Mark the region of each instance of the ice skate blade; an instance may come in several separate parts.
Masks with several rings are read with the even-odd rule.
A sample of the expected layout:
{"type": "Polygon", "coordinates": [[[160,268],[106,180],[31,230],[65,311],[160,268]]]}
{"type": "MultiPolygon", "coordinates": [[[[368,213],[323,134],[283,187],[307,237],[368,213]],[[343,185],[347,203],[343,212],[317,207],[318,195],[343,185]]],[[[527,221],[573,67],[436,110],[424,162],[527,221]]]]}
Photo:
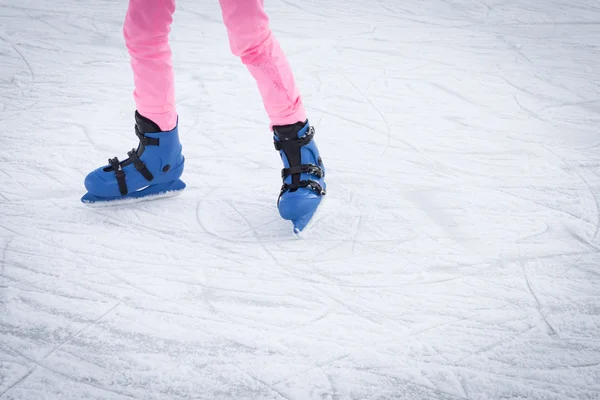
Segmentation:
{"type": "Polygon", "coordinates": [[[92,207],[105,207],[149,201],[176,196],[180,194],[184,190],[186,186],[184,182],[178,179],[174,181],[149,186],[143,189],[128,194],[124,196],[104,197],[99,197],[86,193],[81,199],[82,203],[92,207]]]}

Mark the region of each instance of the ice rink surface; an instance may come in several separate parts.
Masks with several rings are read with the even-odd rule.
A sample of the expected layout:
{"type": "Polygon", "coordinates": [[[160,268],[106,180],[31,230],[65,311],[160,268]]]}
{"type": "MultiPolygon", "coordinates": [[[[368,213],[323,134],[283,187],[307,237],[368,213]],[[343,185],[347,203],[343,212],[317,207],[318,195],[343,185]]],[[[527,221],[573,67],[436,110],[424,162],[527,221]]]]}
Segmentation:
{"type": "Polygon", "coordinates": [[[231,55],[217,0],[179,1],[171,38],[177,77],[177,96],[188,188],[179,198],[99,209],[80,204],[85,174],[115,156],[122,158],[138,143],[133,131],[132,77],[121,31],[126,0],[0,0],[0,399],[120,400],[124,399],[291,400],[491,399],[575,400],[600,398],[600,4],[593,0],[491,0],[267,1],[272,27],[293,66],[328,172],[328,196],[308,238],[296,239],[288,222],[279,219],[276,207],[281,167],[255,83],[240,61],[231,55]]]}

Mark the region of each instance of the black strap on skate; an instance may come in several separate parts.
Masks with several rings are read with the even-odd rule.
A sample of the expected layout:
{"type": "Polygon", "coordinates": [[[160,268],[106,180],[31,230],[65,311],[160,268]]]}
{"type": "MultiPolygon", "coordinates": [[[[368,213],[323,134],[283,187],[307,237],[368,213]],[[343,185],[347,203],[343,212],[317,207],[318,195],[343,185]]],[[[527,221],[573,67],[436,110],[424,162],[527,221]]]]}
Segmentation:
{"type": "Polygon", "coordinates": [[[129,159],[133,164],[136,170],[141,173],[144,178],[148,181],[152,181],[154,178],[152,174],[148,169],[144,163],[140,160],[137,154],[136,149],[133,149],[129,152],[128,153],[129,159]]]}
{"type": "MultiPolygon", "coordinates": [[[[144,163],[139,158],[139,150],[133,149],[127,153],[129,158],[119,162],[120,169],[122,169],[130,164],[134,164],[135,169],[143,175],[146,180],[150,181],[154,178],[152,174],[148,169],[144,163]]],[[[107,173],[115,169],[115,164],[109,161],[110,166],[104,169],[107,173]]],[[[115,158],[110,160],[116,160],[116,156],[115,158]]]]}
{"type": "Polygon", "coordinates": [[[125,174],[117,157],[113,158],[108,160],[108,161],[115,173],[116,178],[121,195],[125,196],[128,192],[127,186],[125,178],[125,174]]]}
{"type": "Polygon", "coordinates": [[[150,146],[159,146],[160,142],[158,138],[153,138],[145,136],[139,129],[137,125],[135,127],[135,133],[138,138],[140,141],[140,147],[145,146],[143,147],[150,146]]]}
{"type": "Polygon", "coordinates": [[[282,171],[282,179],[286,180],[285,179],[291,175],[305,173],[314,175],[321,179],[324,175],[323,171],[319,166],[312,164],[304,164],[296,167],[284,168],[282,171]]]}
{"type": "Polygon", "coordinates": [[[313,140],[314,134],[314,127],[311,126],[308,131],[303,137],[292,140],[278,141],[274,141],[274,146],[277,151],[283,150],[286,154],[289,151],[297,149],[304,146],[308,144],[313,140]]]}
{"type": "Polygon", "coordinates": [[[281,189],[280,198],[285,192],[289,190],[293,191],[299,188],[307,188],[311,189],[320,195],[324,195],[327,193],[323,189],[320,184],[314,181],[308,180],[303,180],[295,184],[286,184],[284,183],[281,189]]]}
{"type": "MultiPolygon", "coordinates": [[[[159,146],[160,140],[157,138],[146,137],[140,130],[137,124],[135,126],[135,133],[140,142],[137,149],[133,149],[127,153],[129,157],[123,161],[119,161],[117,157],[112,158],[108,160],[109,165],[103,169],[106,172],[114,171],[120,193],[124,196],[128,193],[127,183],[126,183],[124,167],[133,164],[134,168],[148,181],[152,181],[154,177],[142,160],[140,158],[145,150],[145,146],[159,146]]],[[[136,111],[136,121],[138,115],[136,111]]]]}

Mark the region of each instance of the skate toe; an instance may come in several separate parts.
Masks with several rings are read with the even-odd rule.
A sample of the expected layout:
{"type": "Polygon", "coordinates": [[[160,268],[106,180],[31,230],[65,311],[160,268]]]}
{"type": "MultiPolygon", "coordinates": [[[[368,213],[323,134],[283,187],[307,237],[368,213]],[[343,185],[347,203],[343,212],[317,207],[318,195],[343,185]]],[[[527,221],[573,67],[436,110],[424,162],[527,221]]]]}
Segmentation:
{"type": "Polygon", "coordinates": [[[281,198],[278,205],[280,214],[282,218],[293,222],[295,231],[300,231],[304,229],[321,203],[322,197],[311,189],[301,188],[293,192],[284,193],[281,198]]]}
{"type": "Polygon", "coordinates": [[[103,171],[105,167],[101,167],[89,173],[84,180],[84,184],[86,189],[90,194],[101,197],[119,195],[118,187],[110,181],[107,173],[103,171]]]}

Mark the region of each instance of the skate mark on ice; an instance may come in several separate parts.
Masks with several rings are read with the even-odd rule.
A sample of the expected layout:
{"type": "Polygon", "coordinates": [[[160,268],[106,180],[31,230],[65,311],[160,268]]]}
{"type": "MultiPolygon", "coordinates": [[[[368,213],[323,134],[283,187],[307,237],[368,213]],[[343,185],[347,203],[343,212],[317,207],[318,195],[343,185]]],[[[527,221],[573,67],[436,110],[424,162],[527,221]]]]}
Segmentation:
{"type": "MultiPolygon", "coordinates": [[[[498,77],[508,85],[521,92],[540,100],[551,101],[560,101],[559,99],[550,97],[549,95],[534,92],[527,88],[514,83],[506,78],[503,74],[498,77]]],[[[534,78],[536,78],[545,83],[552,86],[557,86],[552,82],[548,81],[538,76],[534,78]]]]}
{"type": "Polygon", "coordinates": [[[318,368],[322,373],[327,380],[329,384],[331,393],[327,393],[331,395],[331,400],[340,400],[339,392],[335,385],[333,380],[329,373],[328,374],[324,367],[320,366],[318,368]]]}
{"type": "Polygon", "coordinates": [[[346,354],[345,355],[337,357],[327,361],[321,363],[315,362],[313,366],[292,374],[282,379],[276,381],[271,384],[278,385],[289,380],[306,373],[316,369],[322,369],[322,368],[330,365],[347,358],[351,355],[346,354]]]}
{"type": "Polygon", "coordinates": [[[544,106],[540,108],[540,111],[544,111],[550,109],[560,108],[564,107],[577,106],[583,107],[592,111],[596,111],[597,112],[596,108],[590,107],[585,107],[589,105],[594,105],[600,103],[600,100],[584,100],[580,101],[563,102],[559,104],[544,106]]]}
{"type": "MultiPolygon", "coordinates": [[[[151,227],[143,224],[136,224],[134,229],[138,230],[142,230],[152,236],[160,240],[163,240],[175,244],[180,244],[182,240],[178,240],[172,231],[159,230],[160,226],[155,226],[151,227]]],[[[123,219],[116,216],[114,210],[104,210],[97,208],[89,208],[88,206],[87,210],[102,217],[105,222],[110,223],[114,226],[126,230],[132,229],[132,225],[126,222],[121,222],[123,219]]],[[[114,209],[126,210],[131,211],[131,215],[132,215],[139,219],[139,218],[136,214],[136,209],[130,207],[130,205],[124,204],[120,206],[118,205],[113,206],[114,209]]],[[[161,265],[164,263],[151,263],[144,261],[147,263],[154,265],[161,265]]],[[[114,258],[110,258],[119,261],[130,261],[128,260],[121,260],[114,258]]],[[[156,219],[157,214],[149,214],[156,219]]],[[[168,200],[166,198],[160,201],[168,200]]],[[[108,257],[103,254],[102,257],[108,257]]],[[[143,210],[137,209],[138,212],[143,210]]],[[[87,207],[84,204],[83,207],[87,207]]]]}
{"type": "MultiPolygon", "coordinates": [[[[351,123],[369,130],[382,136],[387,139],[388,135],[384,132],[367,124],[353,119],[343,115],[337,114],[329,110],[324,109],[311,106],[305,106],[306,110],[315,111],[319,113],[333,117],[351,123]]],[[[408,147],[416,151],[411,145],[403,141],[400,142],[404,143],[408,147]]]]}
{"type": "Polygon", "coordinates": [[[585,178],[573,167],[566,160],[559,156],[545,145],[539,143],[539,146],[546,150],[563,163],[582,181],[591,195],[594,201],[596,209],[596,227],[594,233],[592,237],[589,241],[590,243],[594,242],[594,241],[597,236],[600,229],[600,207],[597,196],[591,186],[585,178]]]}
{"type": "MultiPolygon", "coordinates": [[[[35,236],[29,236],[27,235],[11,229],[0,225],[0,228],[2,228],[12,233],[16,236],[31,240],[35,242],[40,243],[51,248],[55,248],[55,243],[50,243],[50,244],[42,240],[35,236]]],[[[62,247],[61,250],[65,250],[69,252],[79,259],[84,262],[87,262],[87,260],[83,259],[80,254],[80,253],[73,251],[66,247],[62,247]]]]}
{"type": "Polygon", "coordinates": [[[74,334],[70,336],[50,350],[50,351],[39,360],[35,360],[12,348],[16,353],[34,363],[34,367],[21,377],[13,384],[8,387],[4,392],[0,393],[0,399],[8,392],[19,384],[26,380],[37,368],[39,366],[66,377],[72,380],[80,381],[76,379],[53,370],[40,363],[48,358],[61,347],[72,340],[84,331],[98,322],[121,304],[120,302],[117,303],[93,321],[89,323],[74,334]]]}
{"type": "Polygon", "coordinates": [[[30,63],[29,62],[24,56],[20,50],[18,50],[16,46],[5,37],[1,34],[0,35],[0,40],[4,41],[7,45],[13,49],[22,60],[25,64],[28,70],[30,78],[28,85],[29,87],[33,83],[35,75],[32,68],[30,63]]]}
{"type": "Polygon", "coordinates": [[[467,391],[465,383],[462,377],[460,375],[456,377],[456,378],[460,385],[464,395],[464,397],[466,400],[470,400],[470,397],[468,391],[467,391]]]}
{"type": "MultiPolygon", "coordinates": [[[[489,309],[478,309],[466,316],[451,316],[452,320],[433,325],[408,334],[408,336],[418,336],[426,332],[440,328],[454,325],[459,322],[473,321],[489,311],[489,309]]],[[[502,310],[509,306],[513,306],[520,308],[519,304],[524,299],[528,297],[528,295],[523,295],[522,297],[512,300],[502,300],[507,302],[506,303],[495,308],[498,310],[502,310]]],[[[490,267],[483,267],[476,271],[476,273],[485,269],[490,267]]],[[[466,274],[456,279],[470,276],[470,274],[466,274]]],[[[517,336],[522,332],[516,332],[517,336]]],[[[485,279],[484,280],[486,282],[492,282],[485,279]]],[[[468,286],[476,287],[473,284],[468,286]]],[[[469,356],[473,355],[472,352],[469,356]]]]}
{"type": "MultiPolygon", "coordinates": [[[[34,268],[31,268],[19,262],[17,262],[12,265],[15,268],[19,268],[29,272],[35,275],[43,275],[39,279],[25,280],[21,280],[10,278],[6,276],[5,278],[12,281],[11,286],[7,285],[4,287],[11,287],[15,289],[22,290],[26,290],[23,288],[30,288],[29,290],[35,289],[35,285],[46,281],[50,279],[56,279],[62,276],[61,275],[50,273],[43,270],[38,270],[34,268]]],[[[77,285],[76,283],[72,281],[68,278],[63,276],[62,279],[72,284],[77,285]]],[[[16,253],[21,253],[17,250],[11,248],[11,252],[16,253]]],[[[94,276],[99,274],[95,273],[93,274],[87,274],[87,276],[94,276]]],[[[26,252],[21,254],[27,254],[26,252]]],[[[74,268],[70,270],[74,270],[74,268]]]]}
{"type": "Polygon", "coordinates": [[[523,59],[528,62],[526,63],[532,64],[534,63],[525,55],[525,53],[519,47],[502,35],[500,34],[496,34],[495,37],[509,46],[516,54],[514,61],[515,64],[518,64],[519,59],[523,59]]]}
{"type": "Polygon", "coordinates": [[[538,297],[533,289],[525,266],[525,262],[521,262],[520,264],[524,275],[525,281],[527,287],[529,292],[535,301],[536,303],[536,308],[539,314],[542,318],[548,330],[548,334],[552,337],[558,337],[557,333],[553,326],[551,325],[543,311],[541,303],[538,297]]]}
{"type": "MultiPolygon", "coordinates": [[[[589,387],[591,386],[584,387],[573,384],[560,383],[554,380],[547,380],[535,379],[532,377],[524,377],[516,371],[513,375],[501,373],[483,369],[480,367],[474,367],[466,365],[462,365],[458,368],[469,370],[478,374],[488,375],[505,379],[510,382],[515,381],[525,384],[530,388],[532,383],[560,387],[568,389],[577,389],[590,392],[588,396],[584,397],[586,399],[592,399],[598,397],[590,393],[599,394],[600,390],[589,387]]],[[[555,392],[551,392],[555,395],[553,398],[566,399],[571,397],[556,397],[557,393],[555,392]]],[[[545,399],[547,397],[538,397],[541,399],[545,399]]],[[[451,367],[458,367],[451,364],[451,367]]],[[[552,389],[546,389],[549,391],[552,389]]]]}
{"type": "MultiPolygon", "coordinates": [[[[391,16],[394,18],[398,18],[399,16],[396,10],[389,6],[385,5],[384,4],[382,0],[376,0],[377,6],[383,10],[384,10],[385,16],[391,16]]],[[[408,14],[413,16],[417,15],[413,12],[403,8],[399,10],[403,12],[403,13],[408,14]]]]}
{"type": "MultiPolygon", "coordinates": [[[[548,204],[545,204],[535,200],[536,199],[521,196],[515,193],[510,192],[501,188],[483,187],[515,198],[523,201],[528,202],[547,209],[553,211],[560,213],[565,214],[578,220],[582,220],[581,216],[573,213],[567,210],[562,209],[554,207],[548,204]]],[[[545,232],[539,232],[537,233],[531,235],[536,236],[541,234],[545,232]]],[[[549,227],[547,224],[545,231],[549,231],[549,227]]],[[[526,237],[524,237],[519,240],[525,240],[526,237]]]]}
{"type": "MultiPolygon", "coordinates": [[[[575,231],[570,227],[566,226],[565,229],[573,238],[584,246],[591,249],[596,251],[590,252],[591,254],[595,253],[600,252],[600,247],[599,247],[582,237],[579,233],[575,231]]],[[[583,256],[576,260],[577,264],[583,256]]]]}
{"type": "Polygon", "coordinates": [[[286,4],[292,8],[294,8],[303,12],[309,15],[317,16],[323,18],[327,19],[330,18],[330,15],[318,13],[314,11],[315,7],[312,7],[309,11],[305,8],[298,5],[298,2],[295,2],[291,0],[280,0],[285,4],[286,4]]]}
{"type": "Polygon", "coordinates": [[[386,117],[381,111],[364,92],[360,89],[344,74],[338,70],[338,73],[364,98],[380,116],[386,127],[386,133],[387,139],[386,144],[384,148],[380,154],[383,155],[385,154],[389,147],[391,142],[391,131],[390,124],[386,117]]]}
{"type": "Polygon", "coordinates": [[[447,94],[457,98],[467,103],[472,106],[485,109],[488,108],[479,103],[472,100],[471,100],[460,93],[451,89],[448,88],[441,84],[434,82],[426,82],[430,85],[447,94]]]}
{"type": "Polygon", "coordinates": [[[202,214],[204,209],[203,207],[204,200],[199,200],[196,207],[196,219],[200,227],[209,235],[217,239],[225,241],[233,244],[242,243],[255,244],[253,243],[276,242],[289,242],[296,239],[290,234],[288,238],[284,237],[273,236],[266,239],[259,236],[256,232],[257,229],[273,224],[279,223],[281,219],[279,218],[274,218],[256,226],[251,225],[246,218],[242,216],[238,210],[237,211],[230,201],[225,202],[231,209],[235,211],[237,215],[243,218],[244,222],[248,227],[248,229],[241,232],[229,231],[226,233],[231,233],[231,236],[226,236],[217,231],[208,227],[209,223],[203,222],[202,214]],[[255,240],[245,239],[241,239],[246,233],[251,233],[255,240]]]}
{"type": "Polygon", "coordinates": [[[563,25],[568,26],[593,26],[600,25],[600,21],[558,21],[554,22],[526,22],[504,23],[497,23],[493,26],[502,27],[520,27],[543,26],[559,26],[563,25]]]}
{"type": "MultiPolygon", "coordinates": [[[[391,145],[391,130],[390,125],[383,113],[378,109],[355,84],[340,72],[339,72],[349,84],[355,88],[371,105],[379,114],[382,120],[386,125],[387,133],[359,121],[354,120],[346,116],[336,114],[330,111],[314,107],[306,106],[307,110],[313,110],[323,114],[331,116],[352,123],[370,130],[379,134],[386,138],[386,144],[384,149],[381,154],[382,156],[391,145]]],[[[428,155],[407,141],[394,136],[394,140],[399,142],[419,155],[449,175],[463,182],[464,182],[463,177],[457,174],[449,167],[447,163],[437,160],[428,155]]],[[[453,170],[457,168],[452,165],[453,170]]],[[[383,177],[387,177],[384,175],[377,175],[383,177]]],[[[467,172],[471,173],[474,171],[469,171],[467,172]]]]}
{"type": "MultiPolygon", "coordinates": [[[[217,204],[222,208],[216,212],[207,212],[201,199],[196,206],[196,219],[198,224],[208,235],[231,244],[255,244],[266,245],[295,243],[299,240],[292,232],[292,228],[288,228],[288,221],[283,220],[279,217],[271,217],[271,214],[277,214],[276,207],[266,206],[264,201],[251,202],[221,201],[217,204]],[[243,212],[243,206],[259,207],[263,216],[254,221],[246,217],[251,213],[243,212]],[[227,210],[222,209],[224,205],[228,206],[227,210]],[[219,230],[214,228],[224,226],[219,230]]],[[[337,235],[328,235],[329,231],[322,235],[311,234],[319,231],[318,226],[323,223],[324,227],[331,217],[323,208],[322,219],[315,220],[310,236],[304,239],[312,243],[318,243],[310,260],[303,260],[310,262],[316,258],[315,254],[322,254],[324,246],[330,245],[334,248],[341,244],[350,243],[351,237],[355,232],[355,214],[350,215],[339,208],[334,210],[345,220],[352,218],[353,227],[348,229],[341,238],[337,235]]],[[[351,258],[350,254],[339,259],[351,258]]],[[[330,203],[330,199],[325,204],[330,203]]]]}
{"type": "Polygon", "coordinates": [[[96,149],[100,150],[104,150],[104,147],[99,146],[98,144],[93,141],[92,136],[89,130],[86,126],[78,124],[70,124],[73,126],[79,127],[84,134],[84,135],[92,146],[96,149]]]}
{"type": "MultiPolygon", "coordinates": [[[[38,367],[42,368],[47,371],[57,375],[66,379],[70,381],[76,382],[83,385],[99,389],[106,392],[123,396],[128,398],[135,399],[139,398],[124,393],[101,386],[93,383],[88,380],[84,379],[80,379],[65,373],[59,371],[47,365],[42,364],[41,362],[37,361],[26,355],[16,350],[11,348],[14,353],[29,361],[35,365],[31,370],[10,388],[1,393],[0,394],[0,398],[11,389],[16,386],[23,381],[33,373],[38,367]]],[[[72,354],[68,352],[64,353],[72,354]]],[[[83,360],[88,362],[88,360],[83,360]]]]}
{"type": "MultiPolygon", "coordinates": [[[[459,364],[471,357],[481,355],[501,346],[518,339],[522,336],[535,329],[536,329],[538,320],[536,322],[522,331],[516,332],[507,338],[503,338],[495,342],[480,348],[463,356],[455,361],[454,364],[459,364]]],[[[461,367],[465,367],[462,364],[461,367]]]]}
{"type": "Polygon", "coordinates": [[[352,235],[352,238],[351,255],[355,255],[356,246],[357,242],[357,238],[360,227],[361,229],[361,224],[363,219],[362,215],[359,211],[358,218],[358,219],[354,227],[354,231],[352,235]]]}
{"type": "Polygon", "coordinates": [[[28,191],[32,193],[34,192],[34,191],[26,186],[22,183],[21,184],[20,180],[15,178],[11,175],[1,169],[0,168],[0,172],[1,172],[14,182],[28,191]]]}
{"type": "Polygon", "coordinates": [[[4,246],[2,252],[2,257],[0,261],[1,265],[0,271],[0,275],[3,279],[1,285],[0,283],[0,288],[7,288],[6,282],[8,278],[6,275],[6,259],[9,248],[15,237],[11,235],[4,246]]]}
{"type": "Polygon", "coordinates": [[[69,337],[61,343],[53,348],[50,352],[41,359],[44,360],[51,356],[54,352],[64,345],[72,340],[86,330],[97,323],[121,304],[121,302],[118,302],[97,318],[93,321],[89,323],[74,334],[69,337]]]}
{"type": "Polygon", "coordinates": [[[403,327],[398,327],[398,330],[395,330],[381,320],[383,319],[390,323],[394,326],[398,326],[397,322],[387,317],[380,317],[375,311],[363,304],[357,306],[348,304],[347,302],[340,300],[324,290],[315,287],[315,289],[341,306],[359,318],[370,322],[377,326],[382,328],[392,333],[391,336],[400,341],[406,338],[406,334],[399,334],[403,327]],[[356,307],[361,307],[367,310],[363,312],[354,308],[356,307]]]}
{"type": "Polygon", "coordinates": [[[287,396],[279,390],[273,386],[275,386],[276,385],[269,384],[263,380],[256,377],[249,373],[249,372],[234,364],[235,368],[237,369],[245,375],[252,379],[254,381],[269,389],[271,391],[275,393],[283,399],[288,400],[296,400],[292,398],[287,396]]]}
{"type": "Polygon", "coordinates": [[[38,365],[34,365],[33,367],[22,376],[15,382],[9,386],[2,392],[0,394],[0,398],[1,398],[12,389],[25,380],[37,369],[38,365]]]}
{"type": "Polygon", "coordinates": [[[261,241],[255,229],[250,222],[230,201],[227,202],[230,206],[248,225],[251,229],[251,231],[257,242],[262,248],[265,253],[274,261],[277,266],[286,271],[289,275],[306,282],[315,282],[311,280],[301,276],[292,268],[287,267],[282,264],[273,254],[267,247],[265,243],[261,241]]]}
{"type": "Polygon", "coordinates": [[[538,114],[522,105],[520,101],[518,99],[516,95],[511,96],[519,108],[525,112],[530,118],[533,118],[538,120],[542,122],[548,122],[543,118],[538,115],[538,114]]]}
{"type": "Polygon", "coordinates": [[[405,378],[401,378],[397,376],[375,370],[378,367],[357,368],[362,372],[384,378],[389,382],[392,382],[405,389],[404,393],[409,395],[406,397],[390,397],[390,399],[412,399],[417,400],[414,396],[413,390],[406,391],[406,388],[416,387],[425,391],[429,395],[426,397],[419,397],[419,399],[434,399],[431,395],[432,392],[443,396],[442,400],[452,399],[469,400],[468,398],[439,389],[428,377],[424,376],[419,377],[424,378],[430,383],[430,387],[421,383],[417,383],[413,380],[408,380],[405,378]]]}

